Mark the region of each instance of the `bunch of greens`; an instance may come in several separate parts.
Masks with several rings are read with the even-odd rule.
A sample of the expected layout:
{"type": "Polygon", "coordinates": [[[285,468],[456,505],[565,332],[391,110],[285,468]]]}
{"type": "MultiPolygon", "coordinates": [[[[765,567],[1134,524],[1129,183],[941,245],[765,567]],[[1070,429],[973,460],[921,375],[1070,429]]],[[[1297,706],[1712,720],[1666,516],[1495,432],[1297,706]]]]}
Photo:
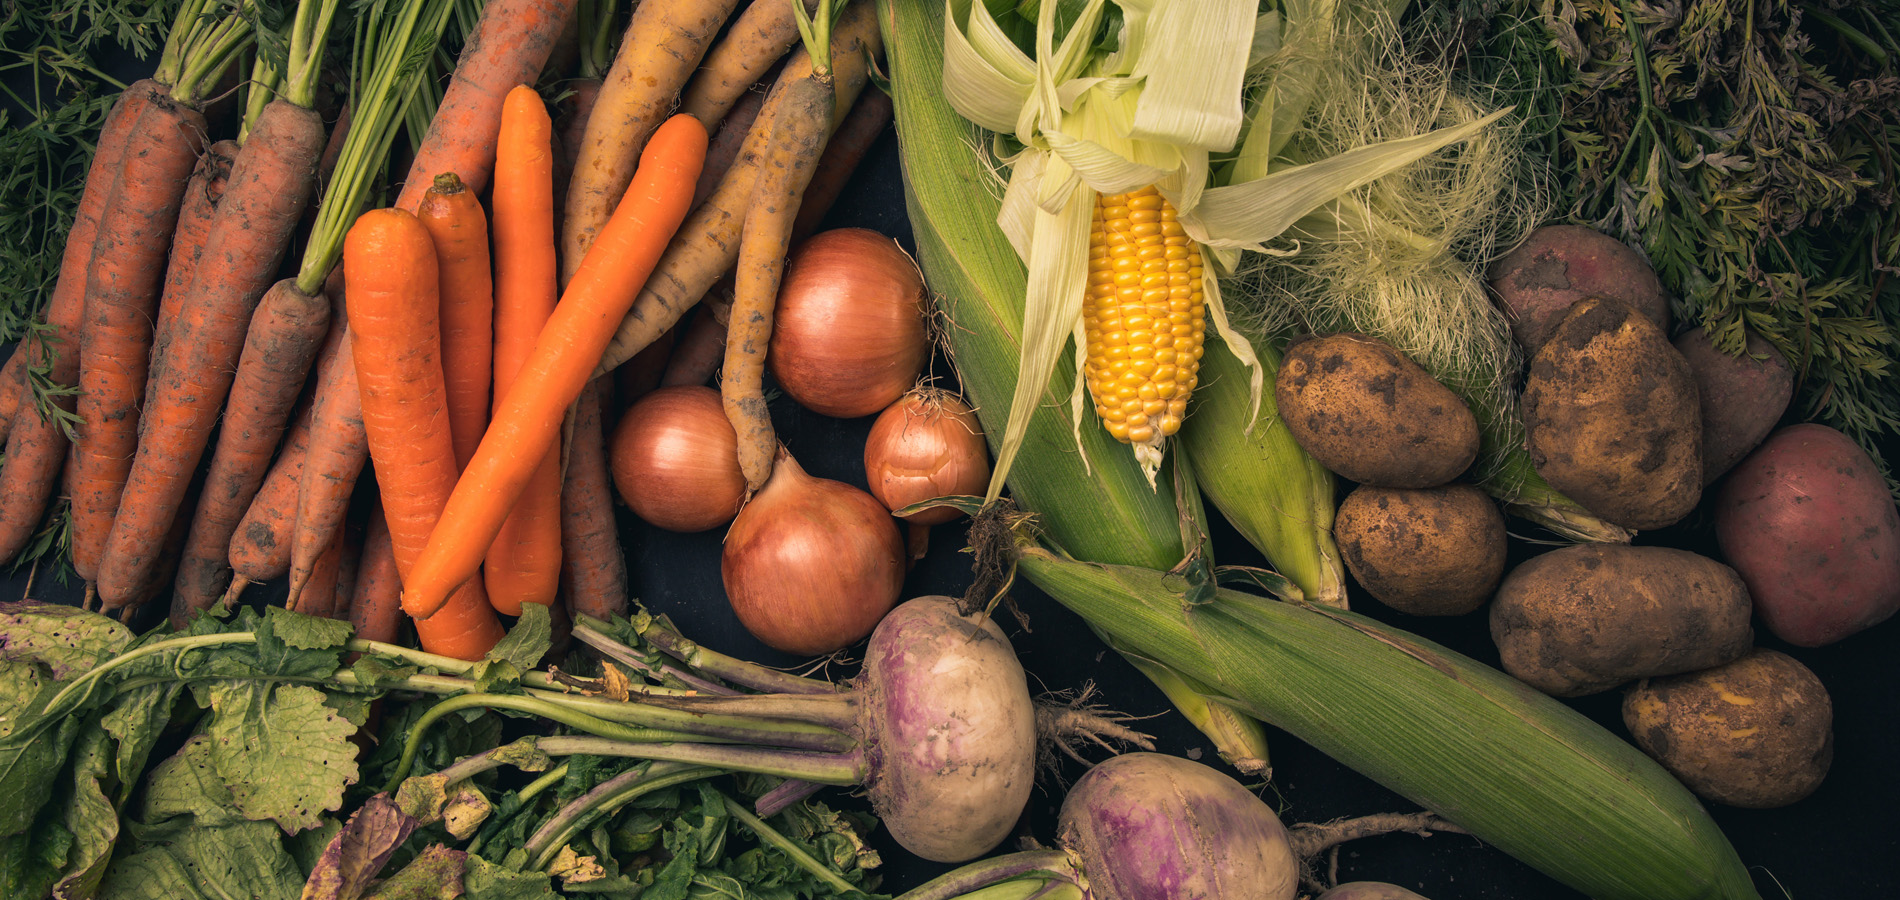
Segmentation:
{"type": "Polygon", "coordinates": [[[1741,353],[1745,328],[1760,332],[1788,357],[1801,379],[1796,414],[1842,429],[1880,459],[1879,441],[1900,431],[1900,201],[1900,4],[1893,0],[1682,0],[1426,0],[1417,18],[1435,50],[1450,53],[1472,76],[1524,99],[1526,131],[1555,176],[1559,207],[1571,221],[1588,224],[1642,248],[1677,301],[1678,320],[1708,328],[1718,348],[1741,353]]]}
{"type": "MultiPolygon", "coordinates": [[[[599,685],[616,681],[534,669],[550,647],[548,618],[534,607],[484,661],[472,664],[351,638],[348,624],[275,609],[241,611],[228,622],[201,616],[185,632],[134,636],[115,620],[73,608],[23,603],[0,606],[0,809],[0,896],[189,900],[224,896],[325,898],[440,896],[445,879],[476,900],[551,898],[580,894],[625,898],[840,896],[860,893],[878,859],[858,839],[867,824],[804,800],[762,819],[751,811],[754,800],[779,785],[765,776],[728,777],[718,768],[614,758],[585,752],[598,737],[548,737],[548,718],[598,721],[583,711],[611,715],[599,685]],[[396,797],[361,789],[411,763],[426,775],[404,781],[396,797]],[[461,706],[427,729],[431,696],[481,699],[461,706]],[[383,741],[359,764],[359,742],[379,716],[383,741]],[[430,894],[401,893],[414,884],[434,885],[430,894]],[[385,882],[372,881],[387,866],[401,870],[385,882]]],[[[616,645],[622,657],[651,660],[657,651],[616,645]]]]}

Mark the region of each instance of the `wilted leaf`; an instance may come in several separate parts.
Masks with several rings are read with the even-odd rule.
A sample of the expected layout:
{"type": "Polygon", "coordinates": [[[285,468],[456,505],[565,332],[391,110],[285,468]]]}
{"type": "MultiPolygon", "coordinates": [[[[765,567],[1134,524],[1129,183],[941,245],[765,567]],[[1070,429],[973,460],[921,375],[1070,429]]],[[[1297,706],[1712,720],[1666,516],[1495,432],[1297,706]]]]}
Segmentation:
{"type": "Polygon", "coordinates": [[[340,808],[344,788],[357,779],[356,747],[348,740],[356,728],[324,703],[324,694],[307,686],[238,682],[219,686],[211,693],[213,716],[205,732],[212,742],[212,754],[219,775],[230,788],[237,808],[249,819],[275,819],[288,833],[316,826],[322,813],[340,808]]]}
{"type": "Polygon", "coordinates": [[[46,666],[55,680],[65,681],[93,667],[103,658],[118,653],[132,640],[132,633],[117,621],[73,607],[27,601],[0,603],[0,659],[37,662],[46,666]]]}
{"type": "Polygon", "coordinates": [[[386,794],[379,793],[368,800],[361,809],[351,815],[344,827],[329,843],[303,888],[302,900],[357,900],[399,847],[417,827],[417,820],[399,810],[386,794]]]}

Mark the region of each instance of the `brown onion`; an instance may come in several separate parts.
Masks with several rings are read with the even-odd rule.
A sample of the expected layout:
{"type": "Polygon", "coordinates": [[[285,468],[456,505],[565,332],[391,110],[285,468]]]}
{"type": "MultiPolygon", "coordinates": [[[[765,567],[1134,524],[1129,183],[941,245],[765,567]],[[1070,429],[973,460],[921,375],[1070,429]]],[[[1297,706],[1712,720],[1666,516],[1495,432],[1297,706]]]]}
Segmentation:
{"type": "Polygon", "coordinates": [[[888,406],[912,386],[928,361],[930,350],[925,324],[925,296],[921,276],[914,262],[890,238],[867,229],[847,228],[818,233],[798,248],[786,266],[777,300],[767,359],[774,380],[800,405],[825,415],[844,418],[872,415],[888,406]]]}
{"type": "Polygon", "coordinates": [[[873,496],[844,483],[810,476],[781,448],[769,481],[743,508],[727,533],[722,554],[722,579],[733,610],[746,629],[765,644],[790,653],[818,655],[834,652],[867,636],[898,599],[905,571],[902,541],[890,514],[873,496]]]}
{"type": "MultiPolygon", "coordinates": [[[[924,500],[950,495],[984,493],[990,477],[988,451],[980,425],[972,410],[955,395],[929,388],[910,391],[884,411],[874,423],[865,443],[864,464],[870,491],[893,512],[924,500]]],[[[953,520],[960,512],[948,506],[923,510],[904,518],[913,525],[938,525],[953,520]]]]}
{"type": "Polygon", "coordinates": [[[646,395],[627,410],[616,427],[610,449],[612,475],[620,496],[642,519],[658,527],[677,532],[698,532],[732,521],[744,499],[746,484],[737,462],[737,437],[724,411],[718,391],[697,385],[660,388],[646,395]]]}

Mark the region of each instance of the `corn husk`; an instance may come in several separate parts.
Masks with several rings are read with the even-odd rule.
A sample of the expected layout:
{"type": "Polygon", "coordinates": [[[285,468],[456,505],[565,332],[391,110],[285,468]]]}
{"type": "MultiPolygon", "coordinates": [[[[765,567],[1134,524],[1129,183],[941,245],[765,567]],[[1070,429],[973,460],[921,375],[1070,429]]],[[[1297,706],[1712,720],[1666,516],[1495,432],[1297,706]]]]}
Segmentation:
{"type": "Polygon", "coordinates": [[[1574,710],[1498,671],[1426,640],[1353,613],[1270,600],[1222,588],[1208,602],[1189,603],[1185,580],[1152,570],[1081,562],[1033,547],[1023,552],[1018,566],[1031,582],[1133,651],[1168,665],[1179,675],[1463,828],[1488,843],[1597,900],[1694,900],[1759,897],[1736,852],[1695,797],[1653,760],[1574,710]]]}

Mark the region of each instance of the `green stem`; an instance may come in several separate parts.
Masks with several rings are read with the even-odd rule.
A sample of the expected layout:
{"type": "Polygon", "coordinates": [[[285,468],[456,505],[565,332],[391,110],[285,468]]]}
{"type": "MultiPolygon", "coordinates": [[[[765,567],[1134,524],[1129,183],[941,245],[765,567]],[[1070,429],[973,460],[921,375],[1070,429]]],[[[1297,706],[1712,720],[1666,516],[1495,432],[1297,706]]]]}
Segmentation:
{"type": "MultiPolygon", "coordinates": [[[[528,807],[528,802],[547,789],[563,781],[570,770],[570,764],[564,762],[538,777],[522,788],[515,796],[519,804],[514,815],[521,815],[528,807]]],[[[478,834],[465,849],[466,854],[477,855],[484,843],[483,835],[478,834]]],[[[512,820],[515,816],[509,816],[507,820],[512,820]]],[[[500,821],[490,824],[501,825],[500,821]]]]}
{"type": "Polygon", "coordinates": [[[1656,137],[1651,120],[1654,110],[1646,45],[1636,20],[1631,0],[1618,0],[1631,46],[1632,61],[1637,74],[1640,104],[1636,122],[1632,124],[1628,140],[1613,167],[1609,169],[1606,184],[1614,183],[1616,173],[1621,172],[1637,143],[1638,130],[1647,127],[1650,131],[1652,138],[1656,137]]]}
{"type": "Polygon", "coordinates": [[[828,695],[736,695],[701,697],[687,696],[662,696],[647,699],[646,705],[702,715],[718,713],[728,716],[758,717],[787,720],[840,731],[850,731],[856,727],[860,718],[858,697],[854,694],[832,694],[828,695]]]}
{"type": "Polygon", "coordinates": [[[316,87],[328,38],[339,0],[315,0],[318,5],[312,18],[304,15],[304,5],[313,0],[301,0],[298,11],[297,28],[307,29],[300,42],[294,35],[289,56],[284,95],[286,100],[306,109],[314,107],[316,87]]]}
{"type": "Polygon", "coordinates": [[[169,86],[176,84],[182,71],[183,64],[206,3],[211,0],[184,0],[169,32],[167,42],[153,76],[154,80],[169,86]]]}
{"type": "Polygon", "coordinates": [[[444,716],[469,708],[504,709],[530,713],[599,737],[634,743],[707,740],[696,735],[627,726],[570,710],[537,698],[514,695],[472,693],[449,697],[432,706],[411,726],[400,761],[383,789],[393,794],[400,783],[408,776],[423,739],[432,725],[444,716]]]}
{"type": "MultiPolygon", "coordinates": [[[[1066,851],[1044,850],[1013,853],[982,860],[964,866],[930,881],[900,896],[897,900],[949,900],[960,897],[969,897],[974,892],[1014,880],[1043,876],[1049,879],[1073,882],[1080,876],[1066,851]]],[[[1015,896],[1028,897],[1042,889],[1040,880],[1033,889],[1015,896]]]]}
{"type": "Polygon", "coordinates": [[[849,894],[858,890],[829,867],[816,860],[803,848],[772,827],[746,807],[720,791],[720,797],[729,814],[750,828],[761,841],[776,848],[790,859],[841,894],[849,894]]]}
{"type": "Polygon", "coordinates": [[[181,652],[202,648],[254,642],[256,637],[252,632],[230,634],[206,635],[169,639],[155,642],[121,655],[91,669],[79,676],[51,700],[41,711],[40,716],[44,719],[61,710],[67,699],[75,692],[83,689],[84,695],[79,698],[80,703],[90,697],[92,689],[104,675],[142,659],[176,650],[181,652]]]}
{"type": "Polygon", "coordinates": [[[246,100],[246,107],[238,138],[240,146],[246,141],[253,126],[275,94],[280,80],[280,75],[267,61],[261,52],[255,59],[246,100]]]}
{"type": "Polygon", "coordinates": [[[249,0],[245,0],[239,11],[220,22],[188,56],[184,64],[184,69],[172,91],[173,99],[184,105],[195,107],[201,105],[204,99],[204,92],[214,87],[218,79],[239,53],[254,40],[250,21],[242,14],[250,8],[249,0]]]}
{"type": "Polygon", "coordinates": [[[551,756],[589,755],[672,761],[714,766],[731,771],[751,772],[838,786],[860,784],[869,774],[861,751],[846,753],[823,753],[726,745],[686,743],[632,743],[591,736],[559,736],[540,739],[536,747],[551,756]]]}
{"type": "Polygon", "coordinates": [[[819,79],[827,79],[831,73],[830,41],[832,26],[843,7],[845,0],[837,3],[835,10],[832,0],[819,0],[814,14],[807,14],[804,0],[786,0],[793,5],[795,19],[803,44],[809,55],[812,65],[812,76],[819,79]]]}
{"type": "Polygon", "coordinates": [[[1871,37],[1838,17],[1811,5],[1804,5],[1803,10],[1805,15],[1818,21],[1832,29],[1845,40],[1873,58],[1877,65],[1883,68],[1888,64],[1889,57],[1884,48],[1871,37]]]}
{"type": "Polygon", "coordinates": [[[717,768],[665,762],[659,762],[627,772],[608,780],[562,809],[533,835],[524,848],[531,861],[530,870],[545,870],[561,847],[565,846],[574,835],[601,815],[616,810],[631,800],[654,791],[720,774],[717,768]]]}

